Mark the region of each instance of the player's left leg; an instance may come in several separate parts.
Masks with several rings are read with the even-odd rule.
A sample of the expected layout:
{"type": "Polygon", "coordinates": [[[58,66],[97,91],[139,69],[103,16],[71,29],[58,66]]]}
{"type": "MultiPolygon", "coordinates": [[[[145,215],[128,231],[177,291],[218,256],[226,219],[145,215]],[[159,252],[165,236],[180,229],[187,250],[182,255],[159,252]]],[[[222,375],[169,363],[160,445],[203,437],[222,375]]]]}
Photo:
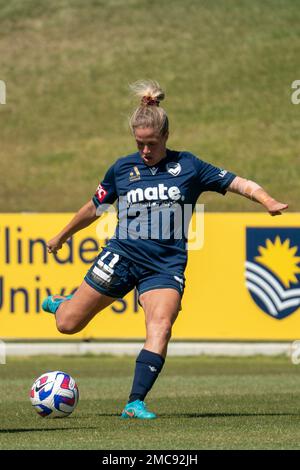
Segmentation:
{"type": "Polygon", "coordinates": [[[142,294],[139,299],[145,313],[146,331],[146,339],[144,349],[148,350],[160,355],[164,358],[166,357],[168,344],[171,337],[172,327],[178,315],[181,303],[181,296],[177,290],[169,288],[159,289],[151,290],[142,294]]]}
{"type": "Polygon", "coordinates": [[[134,379],[128,403],[125,407],[122,414],[122,418],[132,418],[151,419],[156,417],[156,415],[148,411],[144,403],[144,399],[156,380],[164,364],[167,351],[168,343],[171,337],[172,327],[177,317],[181,303],[181,295],[178,290],[171,288],[158,289],[150,290],[141,294],[139,299],[145,313],[146,329],[146,339],[144,347],[137,357],[134,379]]]}

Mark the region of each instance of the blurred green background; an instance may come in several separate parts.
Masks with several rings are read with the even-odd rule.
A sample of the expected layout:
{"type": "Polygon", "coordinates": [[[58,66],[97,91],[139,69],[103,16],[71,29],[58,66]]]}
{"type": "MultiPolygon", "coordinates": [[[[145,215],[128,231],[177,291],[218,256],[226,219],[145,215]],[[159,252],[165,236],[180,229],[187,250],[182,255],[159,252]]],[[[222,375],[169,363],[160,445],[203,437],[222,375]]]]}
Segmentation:
{"type": "MultiPolygon", "coordinates": [[[[300,106],[291,104],[292,82],[300,77],[300,0],[173,0],[0,0],[0,78],[7,84],[7,105],[0,105],[0,212],[29,211],[75,211],[91,197],[106,170],[117,158],[135,150],[135,144],[128,127],[128,116],[138,103],[130,95],[128,84],[142,78],[156,78],[167,93],[163,106],[169,114],[171,128],[169,148],[188,150],[205,160],[258,182],[277,199],[289,203],[291,211],[299,211],[299,188],[300,166],[299,126],[300,106]]],[[[207,192],[200,200],[206,204],[206,211],[244,211],[263,210],[260,206],[235,195],[222,196],[207,192]]]]}

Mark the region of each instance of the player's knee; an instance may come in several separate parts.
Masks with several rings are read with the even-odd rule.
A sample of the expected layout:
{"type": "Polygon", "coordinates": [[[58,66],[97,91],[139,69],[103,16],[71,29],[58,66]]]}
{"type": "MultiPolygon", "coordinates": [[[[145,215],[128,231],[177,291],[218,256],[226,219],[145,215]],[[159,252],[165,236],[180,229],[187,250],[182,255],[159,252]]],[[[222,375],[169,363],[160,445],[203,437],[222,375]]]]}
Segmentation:
{"type": "Polygon", "coordinates": [[[76,333],[81,330],[80,329],[76,323],[70,319],[66,318],[57,318],[56,321],[57,328],[60,333],[67,334],[71,335],[76,333]]]}
{"type": "Polygon", "coordinates": [[[148,334],[152,336],[159,337],[164,340],[168,340],[171,338],[172,330],[172,324],[170,320],[162,317],[150,322],[148,326],[148,334]]]}
{"type": "Polygon", "coordinates": [[[169,341],[171,339],[172,331],[172,326],[170,322],[167,326],[166,324],[163,330],[163,333],[165,340],[169,341]]]}

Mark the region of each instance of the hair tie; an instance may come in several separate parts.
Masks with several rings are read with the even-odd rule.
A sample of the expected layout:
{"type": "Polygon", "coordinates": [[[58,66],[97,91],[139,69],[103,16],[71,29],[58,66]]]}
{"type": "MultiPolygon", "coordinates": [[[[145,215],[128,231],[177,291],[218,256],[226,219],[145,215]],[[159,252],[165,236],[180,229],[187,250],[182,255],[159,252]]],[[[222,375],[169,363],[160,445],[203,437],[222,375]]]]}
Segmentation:
{"type": "Polygon", "coordinates": [[[158,100],[153,98],[150,96],[143,96],[142,101],[141,99],[141,103],[142,105],[151,106],[159,106],[159,102],[158,100]]]}

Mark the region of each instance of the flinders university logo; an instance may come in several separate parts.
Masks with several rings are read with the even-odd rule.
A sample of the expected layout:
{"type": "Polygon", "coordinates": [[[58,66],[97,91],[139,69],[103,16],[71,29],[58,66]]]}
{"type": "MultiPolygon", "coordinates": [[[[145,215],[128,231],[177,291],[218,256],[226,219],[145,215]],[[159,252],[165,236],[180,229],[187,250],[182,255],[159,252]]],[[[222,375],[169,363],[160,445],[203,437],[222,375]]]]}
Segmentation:
{"type": "Polygon", "coordinates": [[[246,285],[255,303],[266,313],[276,319],[280,320],[292,314],[299,308],[300,302],[300,228],[246,228],[247,248],[246,275],[246,285]]]}

